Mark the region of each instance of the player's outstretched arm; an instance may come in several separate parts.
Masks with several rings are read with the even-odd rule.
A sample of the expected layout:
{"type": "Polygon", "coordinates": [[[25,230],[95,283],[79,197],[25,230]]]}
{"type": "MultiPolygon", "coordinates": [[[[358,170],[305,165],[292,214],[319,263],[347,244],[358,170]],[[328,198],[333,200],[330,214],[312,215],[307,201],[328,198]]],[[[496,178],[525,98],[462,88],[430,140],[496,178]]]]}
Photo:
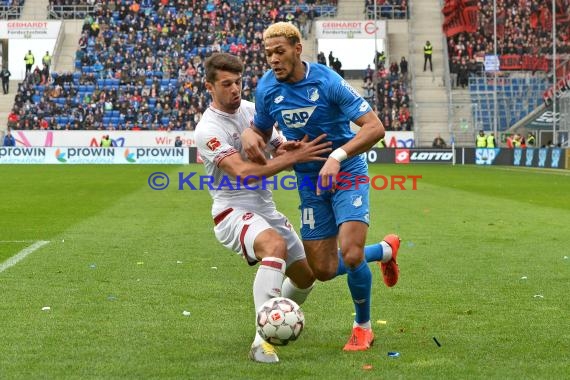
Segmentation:
{"type": "Polygon", "coordinates": [[[342,146],[338,148],[330,154],[328,159],[323,166],[319,174],[322,186],[317,187],[317,194],[321,194],[321,188],[328,188],[330,185],[333,190],[336,185],[336,177],[340,170],[340,166],[341,162],[348,158],[365,152],[372,148],[385,134],[385,129],[375,112],[370,111],[358,118],[355,122],[360,128],[355,137],[342,146]]]}
{"type": "Polygon", "coordinates": [[[300,141],[297,149],[288,150],[263,164],[243,160],[239,154],[233,154],[223,159],[219,164],[220,168],[233,177],[237,177],[244,178],[248,176],[252,177],[250,181],[254,182],[256,178],[267,177],[275,175],[296,163],[312,161],[325,161],[328,157],[322,157],[333,150],[330,147],[332,143],[327,141],[323,142],[327,135],[323,134],[312,141],[308,142],[308,136],[306,136],[300,141]]]}

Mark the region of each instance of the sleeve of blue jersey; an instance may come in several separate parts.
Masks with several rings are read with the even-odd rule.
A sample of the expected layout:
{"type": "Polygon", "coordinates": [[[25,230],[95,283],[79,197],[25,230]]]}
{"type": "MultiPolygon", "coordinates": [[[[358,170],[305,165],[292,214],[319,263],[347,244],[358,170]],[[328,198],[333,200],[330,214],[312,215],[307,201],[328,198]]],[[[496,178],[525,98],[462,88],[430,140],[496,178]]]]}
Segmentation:
{"type": "Polygon", "coordinates": [[[371,110],[370,106],[366,100],[360,96],[356,90],[347,82],[339,76],[339,80],[333,82],[334,84],[331,88],[331,95],[334,100],[339,106],[343,112],[350,120],[354,121],[371,110]]]}
{"type": "Polygon", "coordinates": [[[262,81],[260,81],[256,89],[255,102],[255,115],[253,121],[255,127],[262,131],[266,131],[273,127],[276,121],[271,117],[266,108],[265,96],[263,96],[262,81]]]}

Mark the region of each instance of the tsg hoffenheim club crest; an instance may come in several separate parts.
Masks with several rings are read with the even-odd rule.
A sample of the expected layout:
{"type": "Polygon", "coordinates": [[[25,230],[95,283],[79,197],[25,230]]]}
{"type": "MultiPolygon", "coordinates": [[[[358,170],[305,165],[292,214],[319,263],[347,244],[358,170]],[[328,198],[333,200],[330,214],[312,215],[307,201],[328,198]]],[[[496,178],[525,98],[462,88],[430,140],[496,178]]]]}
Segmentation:
{"type": "Polygon", "coordinates": [[[316,102],[319,98],[318,89],[314,87],[308,90],[308,99],[313,102],[316,102]]]}

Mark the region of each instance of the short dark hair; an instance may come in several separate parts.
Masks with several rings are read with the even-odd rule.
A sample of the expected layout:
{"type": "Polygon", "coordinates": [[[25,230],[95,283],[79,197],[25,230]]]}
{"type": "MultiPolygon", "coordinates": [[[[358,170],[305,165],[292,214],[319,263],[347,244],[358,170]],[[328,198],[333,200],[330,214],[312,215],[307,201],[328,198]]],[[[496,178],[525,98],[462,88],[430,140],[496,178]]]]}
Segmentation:
{"type": "Polygon", "coordinates": [[[205,61],[205,74],[207,82],[212,83],[216,81],[218,71],[225,71],[237,74],[241,74],[244,70],[244,66],[241,60],[236,56],[231,54],[225,53],[215,53],[205,61]]]}

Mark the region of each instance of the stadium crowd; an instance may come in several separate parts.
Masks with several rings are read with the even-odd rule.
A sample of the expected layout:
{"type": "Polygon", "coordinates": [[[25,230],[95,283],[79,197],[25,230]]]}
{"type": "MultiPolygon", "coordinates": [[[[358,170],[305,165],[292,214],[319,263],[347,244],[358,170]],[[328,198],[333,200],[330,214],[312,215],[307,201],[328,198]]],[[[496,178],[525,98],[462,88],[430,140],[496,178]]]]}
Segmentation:
{"type": "Polygon", "coordinates": [[[408,18],[408,0],[365,0],[365,7],[368,20],[369,19],[404,19],[408,18]]]}
{"type": "MultiPolygon", "coordinates": [[[[501,70],[549,70],[549,64],[545,56],[551,55],[553,46],[552,35],[552,10],[550,1],[528,0],[498,0],[496,4],[497,26],[497,54],[501,56],[501,70]]],[[[443,13],[447,16],[443,27],[448,36],[448,48],[451,72],[458,77],[459,85],[466,86],[469,75],[480,73],[485,54],[494,54],[494,2],[489,0],[464,1],[470,6],[463,8],[456,2],[447,1],[443,13]],[[454,12],[462,12],[463,15],[471,13],[474,17],[462,17],[455,19],[454,12]]],[[[557,33],[556,38],[557,54],[563,56],[570,53],[570,29],[568,25],[570,18],[570,0],[556,0],[557,33]]]]}
{"type": "Polygon", "coordinates": [[[408,63],[404,56],[401,58],[400,63],[393,61],[388,64],[385,59],[383,54],[378,54],[376,61],[376,69],[374,72],[370,67],[365,71],[363,88],[365,97],[370,101],[374,99],[375,109],[386,130],[401,131],[408,131],[412,130],[413,124],[413,118],[409,109],[410,101],[408,90],[408,63]],[[376,82],[376,90],[374,93],[374,82],[376,82]]]}
{"type": "MultiPolygon", "coordinates": [[[[262,30],[275,21],[291,21],[301,29],[310,28],[311,19],[299,8],[292,12],[290,7],[285,11],[280,10],[282,2],[276,0],[223,2],[177,0],[141,1],[124,0],[106,1],[92,1],[95,11],[85,19],[75,62],[76,71],[72,73],[53,73],[46,75],[39,66],[20,84],[8,122],[9,128],[32,129],[60,129],[193,130],[211,100],[204,86],[204,59],[213,52],[220,51],[236,54],[247,64],[243,79],[245,99],[252,100],[258,80],[268,68],[262,46],[262,30]]],[[[73,0],[64,0],[67,5],[84,2],[73,0]]]]}

